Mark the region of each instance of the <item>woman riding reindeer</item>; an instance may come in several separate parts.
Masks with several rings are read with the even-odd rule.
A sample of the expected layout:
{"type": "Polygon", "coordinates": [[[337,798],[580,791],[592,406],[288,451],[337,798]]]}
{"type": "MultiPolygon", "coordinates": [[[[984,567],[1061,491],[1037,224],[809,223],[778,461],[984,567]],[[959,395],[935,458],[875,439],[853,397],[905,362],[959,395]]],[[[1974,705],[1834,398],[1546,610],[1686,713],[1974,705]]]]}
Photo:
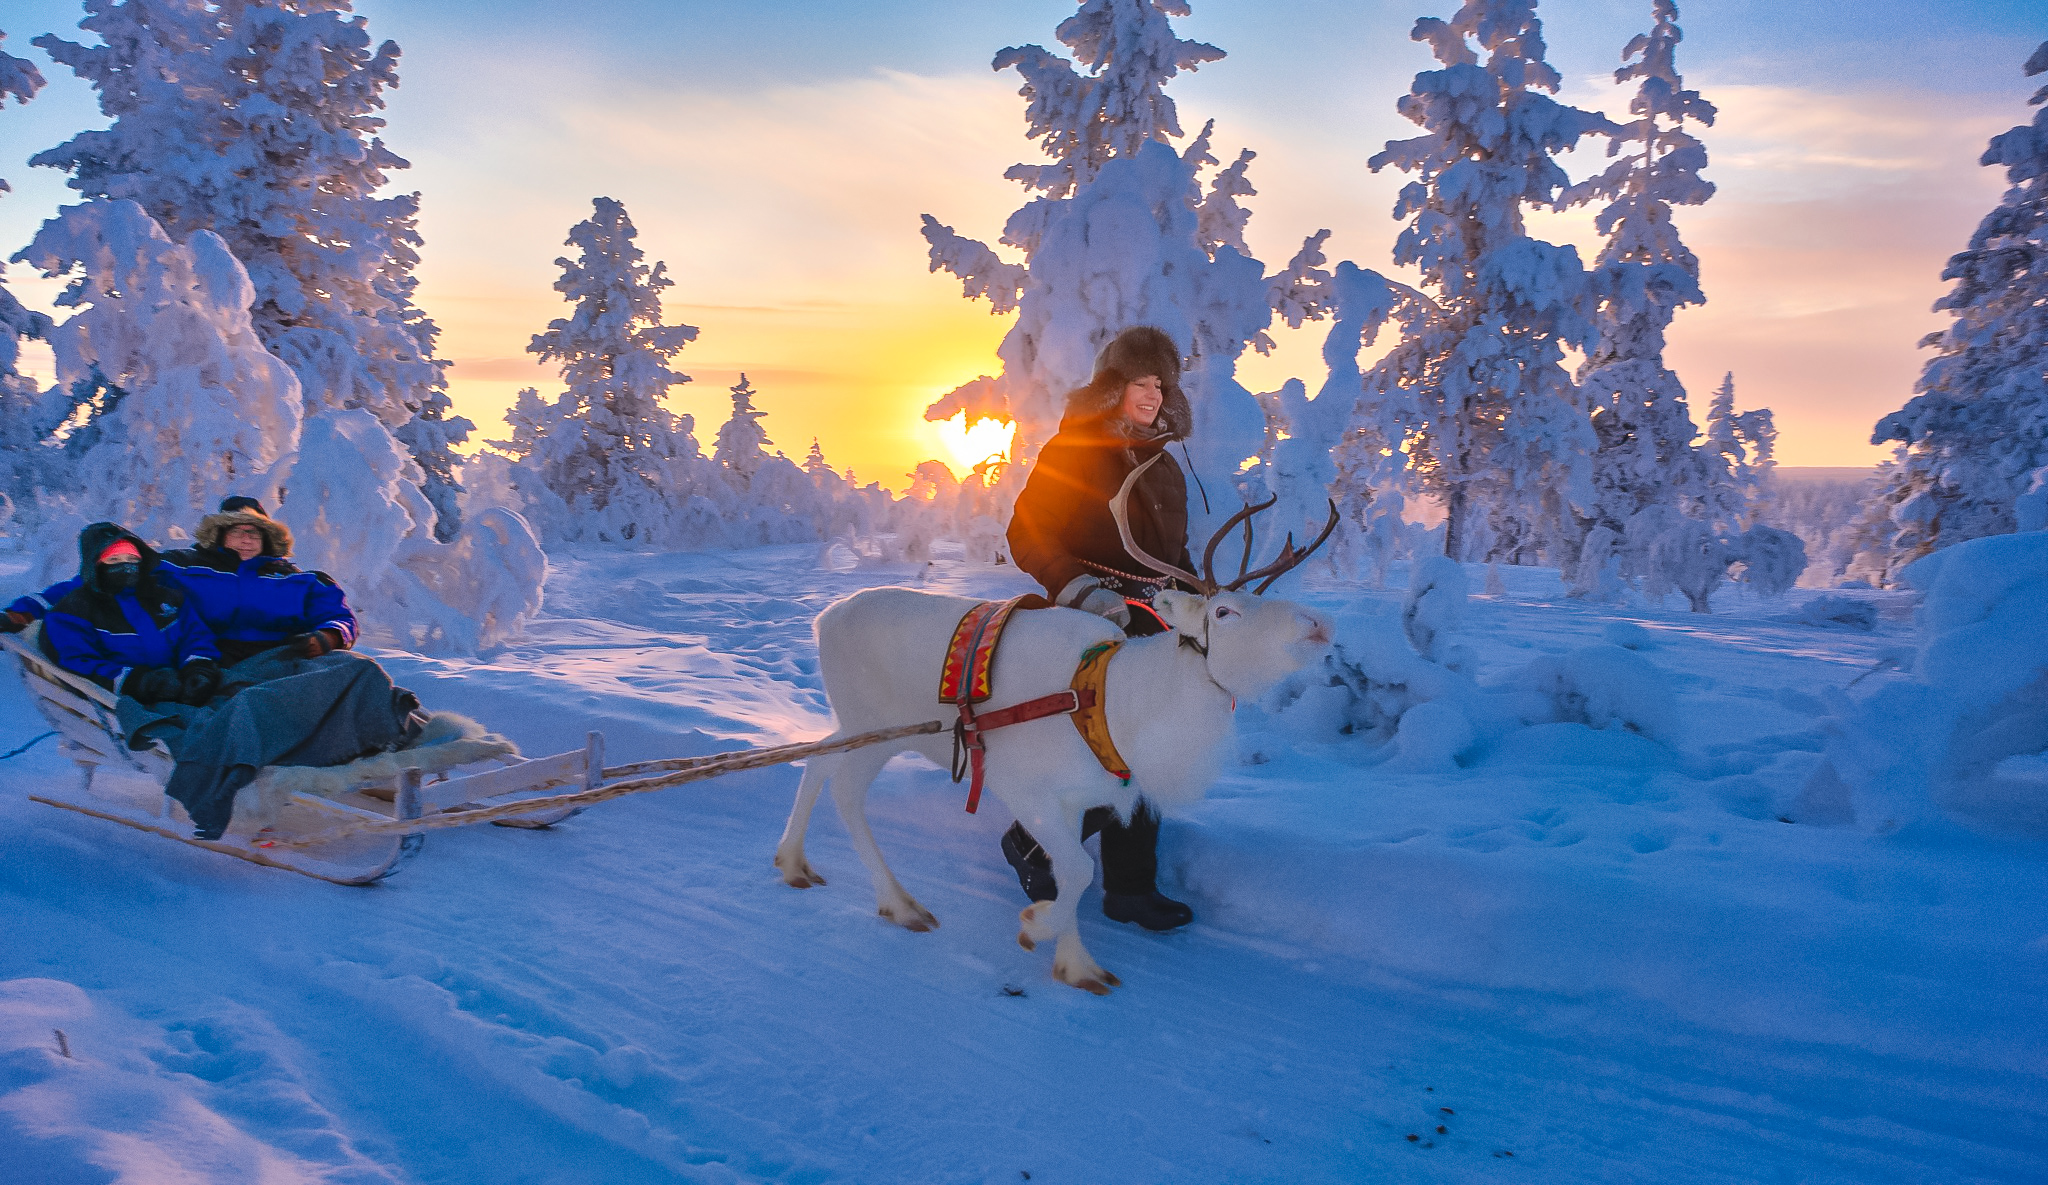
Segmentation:
{"type": "MultiPolygon", "coordinates": [[[[1135,638],[1165,629],[1148,605],[1153,595],[1175,582],[1127,552],[1109,505],[1129,474],[1151,461],[1128,497],[1131,538],[1146,555],[1164,557],[1182,569],[1194,568],[1187,546],[1188,517],[1185,478],[1165,446],[1190,435],[1193,411],[1180,386],[1180,353],[1166,332],[1150,326],[1127,328],[1102,350],[1089,383],[1069,394],[1060,428],[1043,447],[1015,507],[1007,538],[1017,567],[1037,580],[1057,604],[1099,614],[1135,638]]],[[[1193,920],[1190,908],[1159,893],[1156,886],[1159,816],[1142,800],[1127,822],[1106,806],[1085,812],[1082,838],[1100,832],[1105,916],[1154,930],[1171,930],[1193,920]]],[[[1020,822],[1003,835],[1002,848],[1031,901],[1054,900],[1057,891],[1047,856],[1020,822]]]]}

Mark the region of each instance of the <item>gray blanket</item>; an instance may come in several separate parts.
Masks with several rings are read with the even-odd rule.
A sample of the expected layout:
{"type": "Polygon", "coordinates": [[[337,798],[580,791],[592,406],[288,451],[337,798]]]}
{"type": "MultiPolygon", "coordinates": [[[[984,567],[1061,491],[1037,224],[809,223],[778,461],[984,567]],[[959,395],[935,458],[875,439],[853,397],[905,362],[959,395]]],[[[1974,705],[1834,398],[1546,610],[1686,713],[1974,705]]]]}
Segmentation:
{"type": "Polygon", "coordinates": [[[332,766],[404,744],[419,727],[418,699],[394,685],[385,671],[373,660],[344,650],[309,660],[275,649],[255,656],[225,670],[221,692],[203,708],[169,703],[145,706],[124,695],[117,703],[117,718],[132,747],[162,739],[177,762],[165,792],[184,805],[200,838],[218,838],[231,821],[235,795],[262,767],[276,765],[332,766]]]}

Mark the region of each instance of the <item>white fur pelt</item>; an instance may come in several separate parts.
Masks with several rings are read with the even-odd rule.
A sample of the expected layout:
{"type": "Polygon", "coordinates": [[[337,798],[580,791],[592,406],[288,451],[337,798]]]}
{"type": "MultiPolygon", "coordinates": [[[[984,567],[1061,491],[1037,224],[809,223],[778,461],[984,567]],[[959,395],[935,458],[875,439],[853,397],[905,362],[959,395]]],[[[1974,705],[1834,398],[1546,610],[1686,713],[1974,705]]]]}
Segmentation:
{"type": "Polygon", "coordinates": [[[518,746],[504,737],[488,732],[482,724],[456,712],[431,712],[418,737],[403,749],[376,753],[339,766],[274,766],[261,769],[254,780],[237,793],[235,816],[257,827],[274,826],[281,808],[291,795],[301,793],[330,798],[364,787],[389,786],[406,770],[416,769],[428,775],[487,760],[519,756],[518,746]]]}

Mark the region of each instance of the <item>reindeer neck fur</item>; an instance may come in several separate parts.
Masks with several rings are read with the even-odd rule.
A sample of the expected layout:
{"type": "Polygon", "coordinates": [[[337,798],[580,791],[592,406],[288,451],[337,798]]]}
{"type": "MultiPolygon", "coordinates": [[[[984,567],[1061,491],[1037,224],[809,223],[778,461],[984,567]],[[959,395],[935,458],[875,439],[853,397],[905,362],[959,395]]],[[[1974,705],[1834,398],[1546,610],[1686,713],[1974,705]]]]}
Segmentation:
{"type": "Polygon", "coordinates": [[[1227,753],[1235,750],[1233,698],[1210,674],[1205,656],[1195,647],[1183,644],[1182,635],[1171,632],[1126,641],[1111,660],[1106,686],[1108,721],[1119,750],[1132,769],[1134,789],[1162,807],[1199,800],[1214,780],[1227,753]]]}

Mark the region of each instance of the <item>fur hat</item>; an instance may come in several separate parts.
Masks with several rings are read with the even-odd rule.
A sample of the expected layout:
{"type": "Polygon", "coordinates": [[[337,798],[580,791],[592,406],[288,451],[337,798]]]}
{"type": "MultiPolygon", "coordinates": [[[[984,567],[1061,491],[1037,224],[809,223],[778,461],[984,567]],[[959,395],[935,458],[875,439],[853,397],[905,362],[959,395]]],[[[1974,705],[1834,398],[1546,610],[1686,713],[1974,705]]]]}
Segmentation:
{"type": "Polygon", "coordinates": [[[1193,428],[1192,410],[1180,386],[1181,353],[1167,332],[1153,326],[1137,326],[1124,330],[1103,347],[1096,361],[1091,382],[1068,395],[1067,414],[1097,416],[1113,412],[1121,405],[1126,384],[1151,375],[1161,380],[1163,399],[1158,423],[1169,439],[1185,439],[1193,428]]]}
{"type": "Polygon", "coordinates": [[[292,549],[292,535],[285,525],[259,512],[244,509],[209,515],[202,519],[195,534],[195,540],[200,548],[219,548],[226,532],[234,527],[247,526],[254,527],[262,533],[265,539],[264,555],[280,557],[290,556],[292,549]]]}

